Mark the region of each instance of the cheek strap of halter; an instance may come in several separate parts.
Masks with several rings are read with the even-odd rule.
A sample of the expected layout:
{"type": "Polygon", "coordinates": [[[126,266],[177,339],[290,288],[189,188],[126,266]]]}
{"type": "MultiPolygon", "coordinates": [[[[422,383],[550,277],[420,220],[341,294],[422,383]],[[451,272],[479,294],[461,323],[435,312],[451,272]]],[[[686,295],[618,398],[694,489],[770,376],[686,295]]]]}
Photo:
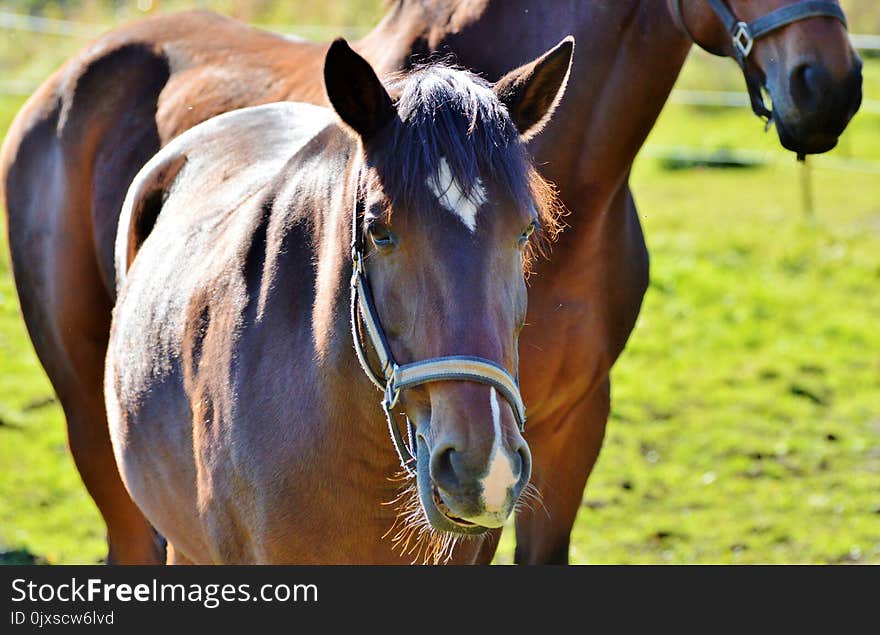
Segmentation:
{"type": "MultiPolygon", "coordinates": [[[[805,0],[781,7],[749,23],[739,20],[730,9],[725,0],[706,0],[730,35],[735,58],[743,72],[753,111],[758,117],[765,119],[769,122],[772,118],[772,113],[766,106],[761,92],[762,81],[758,73],[747,64],[755,41],[792,23],[815,17],[829,17],[838,19],[847,29],[848,25],[844,12],[837,3],[826,0],[805,0]]],[[[695,43],[711,53],[718,54],[699,43],[686,26],[681,0],[675,0],[676,18],[680,26],[695,43]]]]}
{"type": "Polygon", "coordinates": [[[367,377],[384,394],[381,404],[386,416],[390,436],[403,468],[409,475],[413,475],[416,458],[415,428],[407,416],[407,438],[406,441],[394,419],[393,409],[397,406],[402,390],[437,381],[470,381],[494,387],[509,402],[520,431],[524,430],[526,419],[525,408],[516,379],[502,366],[490,360],[478,357],[458,355],[433,358],[402,365],[396,363],[378,317],[364,266],[362,220],[364,212],[364,202],[360,194],[360,178],[359,174],[353,213],[351,251],[352,264],[350,318],[353,341],[358,360],[367,377]],[[373,370],[364,347],[364,338],[369,342],[379,362],[381,370],[378,374],[373,370]]]}

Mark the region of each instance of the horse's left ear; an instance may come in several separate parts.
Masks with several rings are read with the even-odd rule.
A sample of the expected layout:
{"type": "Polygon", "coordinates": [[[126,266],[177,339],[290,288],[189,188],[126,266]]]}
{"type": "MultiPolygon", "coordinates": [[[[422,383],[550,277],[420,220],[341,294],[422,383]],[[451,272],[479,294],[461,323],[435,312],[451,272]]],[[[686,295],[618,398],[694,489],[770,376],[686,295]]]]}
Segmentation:
{"type": "Polygon", "coordinates": [[[394,107],[390,97],[370,64],[353,50],[343,38],[338,38],[331,45],[325,57],[324,72],[325,88],[330,102],[341,119],[364,139],[368,139],[386,124],[394,114],[394,107]]]}
{"type": "Polygon", "coordinates": [[[512,119],[524,140],[527,141],[539,133],[552,115],[565,90],[571,67],[574,48],[574,37],[568,36],[552,49],[537,59],[508,73],[496,83],[494,89],[500,101],[505,104],[512,119]]]}

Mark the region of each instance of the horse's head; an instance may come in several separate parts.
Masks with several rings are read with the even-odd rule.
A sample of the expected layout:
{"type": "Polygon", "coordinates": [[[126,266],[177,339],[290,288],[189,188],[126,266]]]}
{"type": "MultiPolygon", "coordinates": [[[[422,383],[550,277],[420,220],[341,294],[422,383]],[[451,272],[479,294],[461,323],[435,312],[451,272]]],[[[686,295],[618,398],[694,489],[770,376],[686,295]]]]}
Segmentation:
{"type": "MultiPolygon", "coordinates": [[[[467,72],[440,65],[427,66],[391,80],[387,90],[367,63],[340,40],[331,47],[324,66],[328,98],[341,119],[357,134],[362,152],[358,189],[362,219],[356,230],[377,318],[394,359],[401,365],[459,355],[475,357],[500,366],[505,377],[516,377],[518,334],[525,320],[527,299],[524,271],[531,243],[558,226],[551,190],[532,168],[523,142],[542,128],[561,96],[569,71],[574,40],[568,39],[542,57],[510,73],[494,86],[467,72]]],[[[436,375],[431,381],[404,390],[395,410],[404,410],[415,426],[417,446],[417,481],[420,503],[433,528],[456,533],[478,533],[503,524],[530,478],[530,452],[517,424],[513,400],[490,383],[436,375]]],[[[368,361],[380,373],[378,359],[368,361]]]]}
{"type": "Polygon", "coordinates": [[[772,118],[783,146],[800,154],[822,153],[831,150],[861,104],[862,65],[848,38],[843,14],[837,2],[805,0],[669,0],[672,13],[681,28],[698,44],[708,51],[737,58],[743,67],[756,111],[765,115],[759,89],[765,88],[772,101],[772,118]]]}

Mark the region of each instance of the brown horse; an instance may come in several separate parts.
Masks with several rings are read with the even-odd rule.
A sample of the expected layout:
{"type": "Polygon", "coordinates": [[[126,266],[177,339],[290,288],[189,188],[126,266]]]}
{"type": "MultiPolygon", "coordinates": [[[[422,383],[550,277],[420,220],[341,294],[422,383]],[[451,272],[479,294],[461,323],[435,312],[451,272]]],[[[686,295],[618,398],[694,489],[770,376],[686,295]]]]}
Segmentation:
{"type": "MultiPolygon", "coordinates": [[[[570,32],[580,41],[572,72],[577,81],[545,132],[529,146],[543,174],[556,183],[569,211],[568,228],[554,249],[552,261],[538,264],[531,283],[529,325],[521,337],[522,388],[530,409],[528,437],[533,456],[533,482],[542,490],[544,507],[517,513],[517,562],[565,562],[569,536],[587,478],[600,449],[610,402],[609,372],[632,330],[648,280],[648,256],[627,178],[633,161],[665,102],[693,41],[712,51],[734,56],[734,40],[707,0],[621,0],[601,3],[582,0],[399,0],[369,36],[354,46],[381,71],[407,67],[412,59],[452,51],[462,63],[493,79],[539,54],[570,32]]],[[[85,483],[107,522],[111,561],[140,562],[162,558],[158,543],[116,476],[100,388],[114,288],[113,243],[121,201],[136,171],[163,145],[200,121],[235,108],[286,99],[325,102],[319,75],[326,45],[295,42],[204,12],[191,12],[145,20],[110,32],[65,65],[31,98],[11,127],[0,158],[0,182],[5,188],[12,261],[24,317],[38,354],[59,395],[67,417],[71,448],[85,483]]],[[[751,87],[763,84],[773,98],[773,119],[785,145],[804,154],[829,149],[859,105],[860,63],[838,18],[818,15],[789,24],[755,41],[743,62],[751,87]]],[[[728,0],[733,14],[747,22],[794,4],[789,0],[728,0]]]]}
{"type": "Polygon", "coordinates": [[[526,422],[516,382],[518,335],[526,316],[525,254],[534,229],[558,225],[552,191],[532,168],[523,140],[534,136],[549,118],[568,76],[573,43],[568,39],[544,56],[502,78],[494,87],[462,70],[429,64],[395,81],[394,102],[368,63],[338,39],[327,52],[324,74],[329,102],[352,133],[338,124],[330,109],[290,102],[239,109],[194,127],[159,152],[136,176],[122,210],[116,253],[119,285],[106,363],[105,392],[112,440],[124,483],[150,522],[167,538],[172,562],[204,563],[392,563],[416,558],[434,562],[489,562],[498,534],[530,477],[530,454],[519,428],[526,422]],[[388,423],[404,466],[418,484],[395,482],[395,459],[370,377],[385,388],[388,423]],[[407,447],[392,414],[402,409],[411,421],[415,447],[407,447]],[[382,539],[394,526],[398,515],[396,541],[382,539]],[[480,537],[456,545],[458,535],[480,537]]]}

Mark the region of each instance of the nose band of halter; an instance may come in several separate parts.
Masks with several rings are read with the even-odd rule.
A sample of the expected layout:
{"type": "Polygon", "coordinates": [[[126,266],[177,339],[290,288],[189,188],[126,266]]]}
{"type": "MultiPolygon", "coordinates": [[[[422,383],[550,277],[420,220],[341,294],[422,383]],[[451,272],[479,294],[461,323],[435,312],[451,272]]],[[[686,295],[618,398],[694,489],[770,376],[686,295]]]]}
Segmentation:
{"type": "Polygon", "coordinates": [[[520,430],[524,430],[525,420],[525,409],[517,383],[503,367],[482,358],[467,356],[447,356],[413,363],[393,368],[390,389],[395,392],[434,381],[469,381],[486,384],[495,388],[504,396],[511,405],[520,430]]]}
{"type": "Polygon", "coordinates": [[[353,218],[351,298],[350,316],[353,341],[358,360],[366,375],[376,387],[383,391],[382,407],[385,413],[392,441],[405,471],[411,475],[415,473],[415,433],[413,424],[407,419],[407,431],[409,439],[405,440],[394,420],[393,408],[397,405],[402,390],[438,381],[468,381],[488,385],[498,390],[510,404],[520,430],[524,430],[526,415],[517,380],[502,366],[484,358],[468,356],[445,356],[399,365],[395,361],[380,323],[364,268],[359,223],[362,205],[361,197],[357,194],[353,218]],[[361,330],[363,330],[381,366],[380,374],[374,371],[367,357],[361,330]]]}
{"type": "MultiPolygon", "coordinates": [[[[792,23],[815,17],[829,17],[837,19],[848,29],[848,24],[844,12],[837,3],[825,0],[805,0],[779,8],[749,23],[739,20],[730,9],[724,0],[706,0],[730,35],[736,59],[744,73],[753,111],[757,116],[771,120],[772,112],[766,108],[761,92],[760,80],[747,68],[747,60],[752,50],[755,41],[792,23]]],[[[675,0],[673,4],[677,13],[675,17],[680,26],[695,43],[699,44],[686,25],[682,7],[682,0],[675,0]]]]}

